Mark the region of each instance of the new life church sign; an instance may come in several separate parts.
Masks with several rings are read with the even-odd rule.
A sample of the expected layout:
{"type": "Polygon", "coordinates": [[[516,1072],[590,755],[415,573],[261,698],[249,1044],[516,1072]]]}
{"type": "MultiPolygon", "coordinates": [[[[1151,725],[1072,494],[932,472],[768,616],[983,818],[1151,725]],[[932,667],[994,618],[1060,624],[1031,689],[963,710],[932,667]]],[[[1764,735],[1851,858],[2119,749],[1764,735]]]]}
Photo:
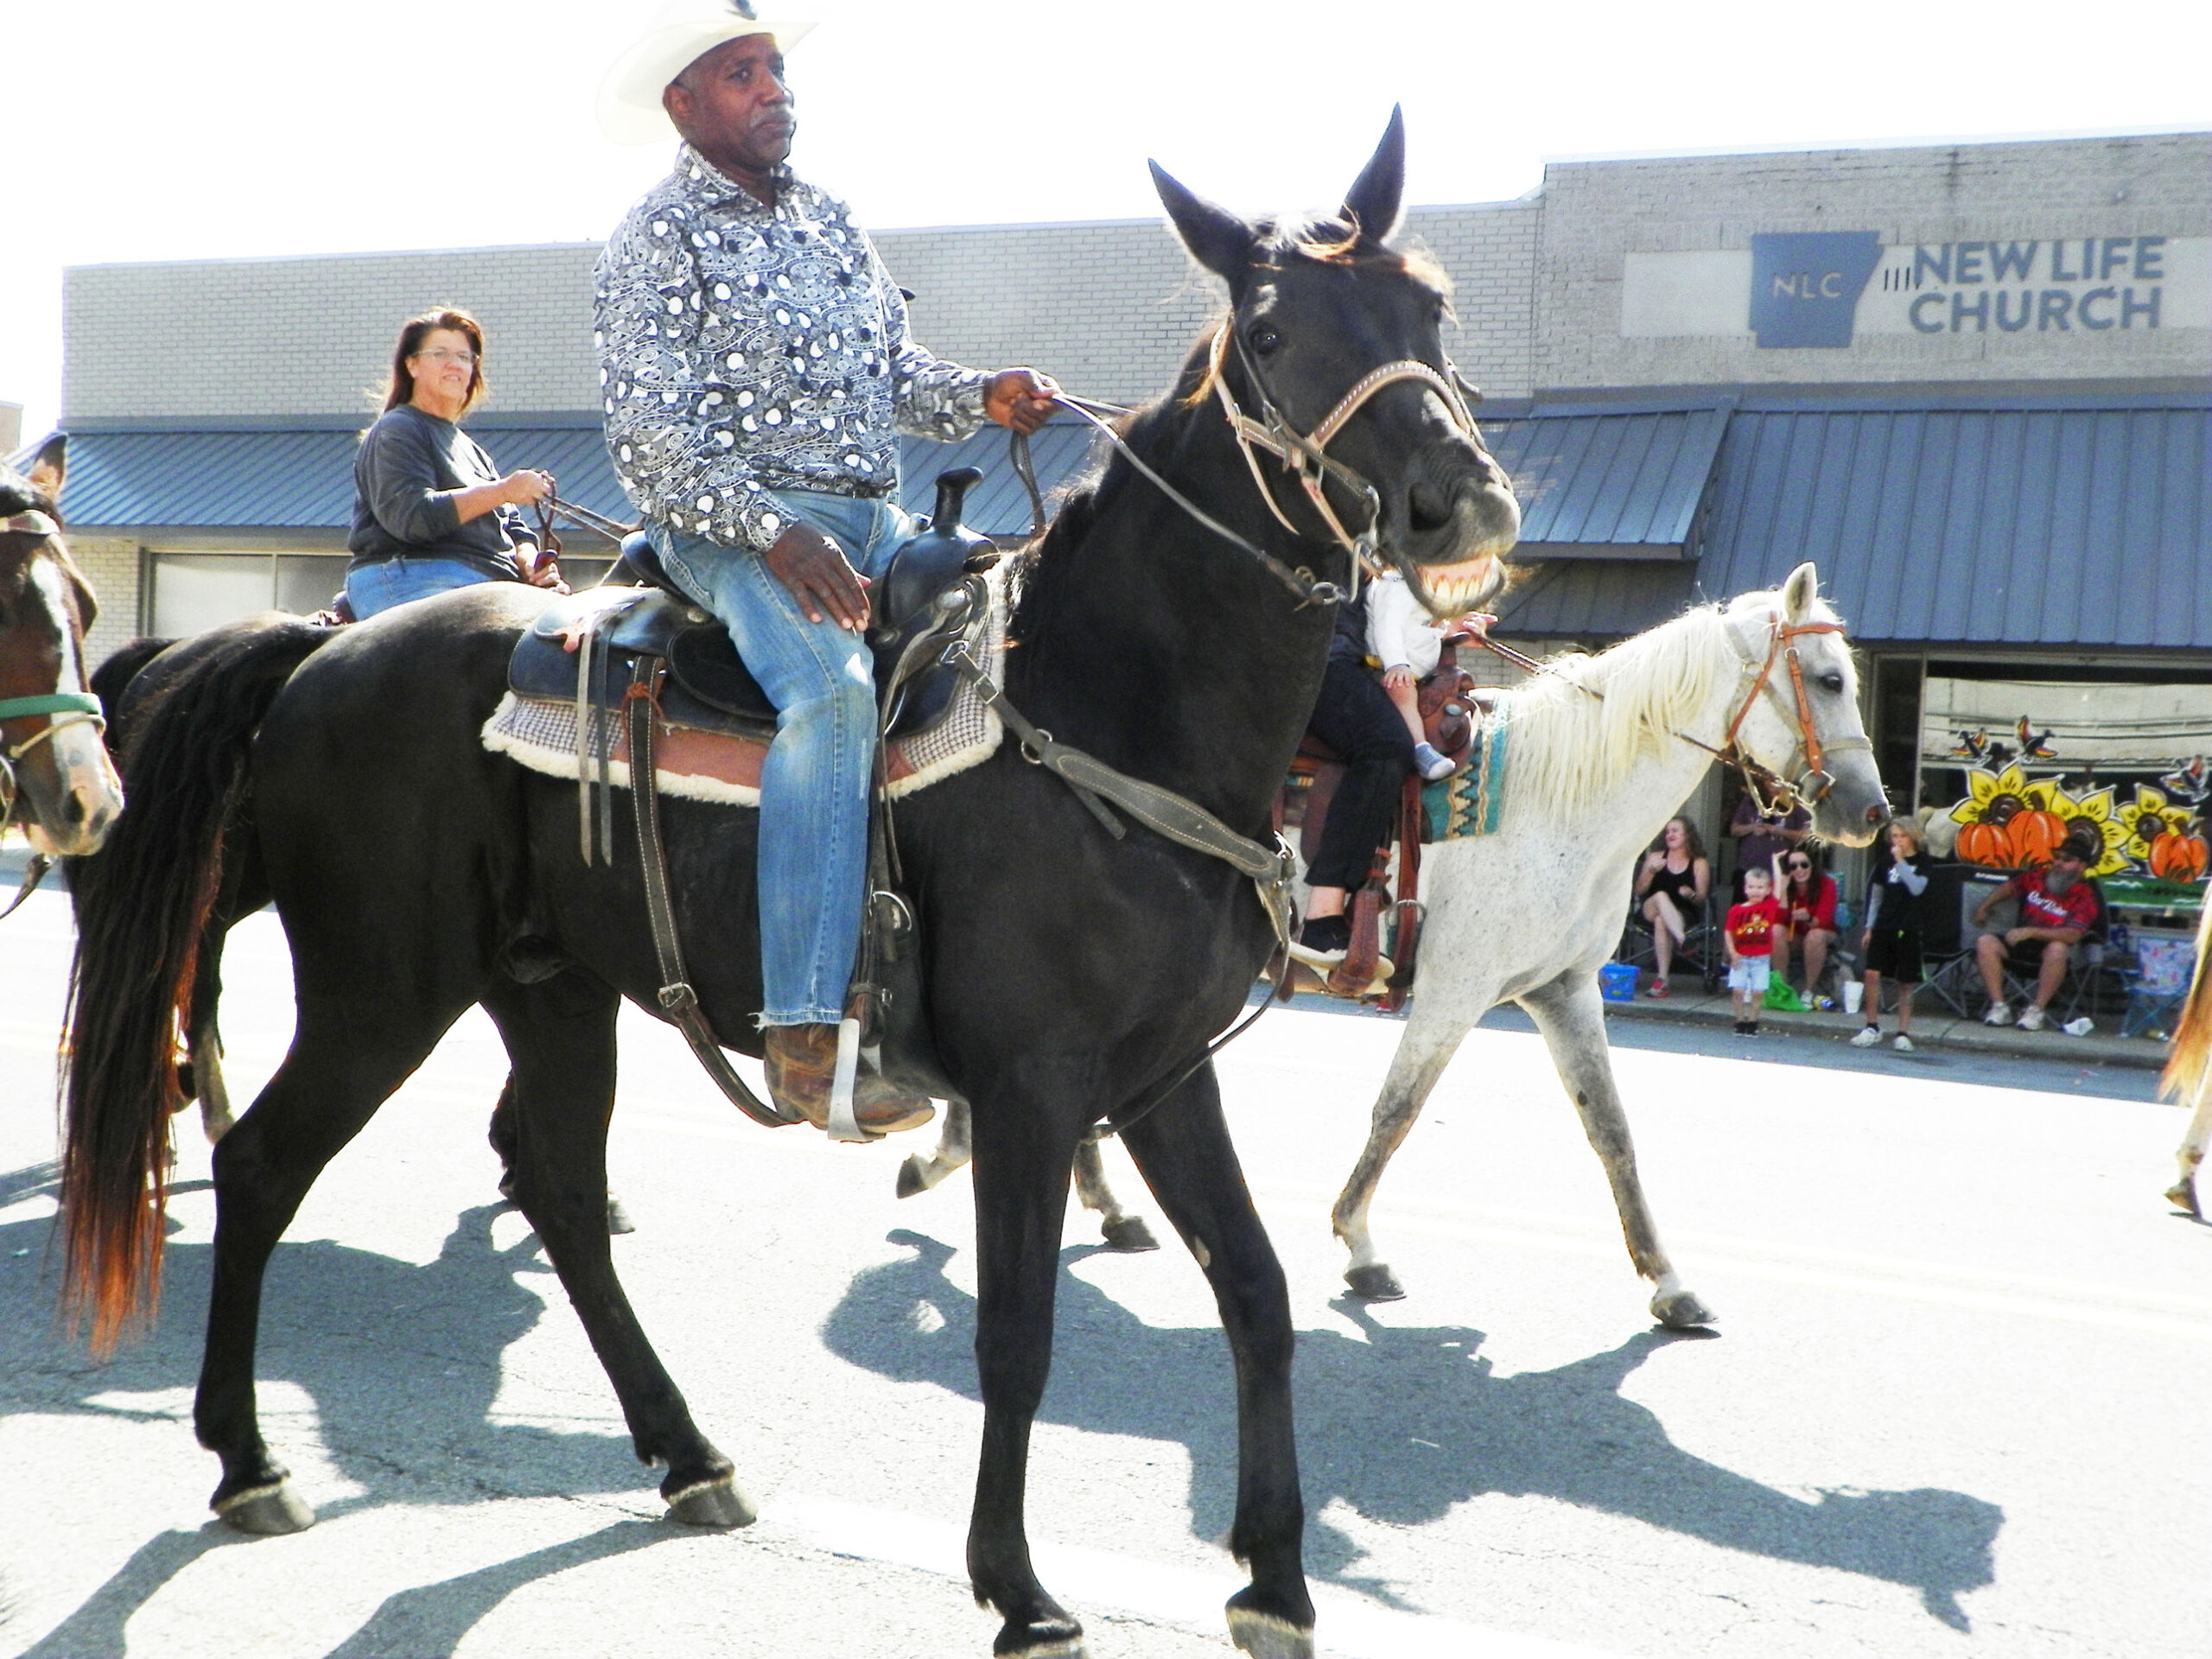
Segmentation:
{"type": "Polygon", "coordinates": [[[2050,238],[2006,237],[1942,243],[1884,245],[1875,232],[1754,233],[1749,250],[1625,255],[1621,332],[1628,337],[1751,334],[1759,348],[1843,348],[1864,335],[2079,335],[2085,342],[2122,333],[2212,327],[2212,238],[2144,235],[2050,238]]]}

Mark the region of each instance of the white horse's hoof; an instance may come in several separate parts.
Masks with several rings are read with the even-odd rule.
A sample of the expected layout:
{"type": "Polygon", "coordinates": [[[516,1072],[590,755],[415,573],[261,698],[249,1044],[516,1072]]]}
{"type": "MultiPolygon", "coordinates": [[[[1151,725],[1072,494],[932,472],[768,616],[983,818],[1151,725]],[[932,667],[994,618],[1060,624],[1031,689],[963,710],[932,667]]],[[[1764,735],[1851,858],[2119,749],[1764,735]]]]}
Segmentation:
{"type": "Polygon", "coordinates": [[[1255,1659],[1314,1659],[1316,1649],[1311,1628],[1301,1628],[1272,1614],[1232,1606],[1227,1611],[1229,1631],[1235,1647],[1255,1659]]]}
{"type": "Polygon", "coordinates": [[[1117,1252],[1141,1253],[1158,1250],[1160,1245],[1141,1217],[1125,1216],[1102,1224],[1102,1233],[1106,1246],[1117,1252]]]}
{"type": "Polygon", "coordinates": [[[929,1177],[931,1160],[918,1154],[909,1155],[900,1166],[897,1178],[895,1196],[902,1199],[912,1197],[929,1190],[934,1184],[929,1177]]]}
{"type": "Polygon", "coordinates": [[[606,1217],[607,1230],[610,1236],[621,1236],[636,1231],[635,1225],[620,1198],[610,1191],[607,1196],[606,1217]]]}
{"type": "Polygon", "coordinates": [[[2198,1219],[2203,1219],[2194,1179],[2183,1179],[2167,1190],[2163,1196],[2178,1209],[2198,1219]]]}
{"type": "Polygon", "coordinates": [[[1365,1301],[1380,1302],[1404,1300],[1407,1293],[1386,1264],[1376,1263],[1348,1269],[1344,1277],[1353,1295],[1365,1301]]]}
{"type": "Polygon", "coordinates": [[[1669,1329],[1688,1330],[1701,1328],[1715,1323],[1718,1316],[1707,1307],[1693,1291],[1682,1289],[1655,1295],[1649,1305],[1649,1311],[1657,1322],[1669,1329]]]}
{"type": "Polygon", "coordinates": [[[731,1476],[698,1484],[666,1497],[671,1518],[685,1525],[718,1529],[741,1528],[752,1524],[758,1516],[757,1507],[731,1476]]]}
{"type": "Polygon", "coordinates": [[[276,1485],[249,1489],[218,1501],[212,1506],[218,1517],[234,1529],[253,1535],[281,1535],[301,1532],[315,1525],[317,1517],[312,1507],[293,1493],[287,1482],[279,1482],[276,1485]]]}

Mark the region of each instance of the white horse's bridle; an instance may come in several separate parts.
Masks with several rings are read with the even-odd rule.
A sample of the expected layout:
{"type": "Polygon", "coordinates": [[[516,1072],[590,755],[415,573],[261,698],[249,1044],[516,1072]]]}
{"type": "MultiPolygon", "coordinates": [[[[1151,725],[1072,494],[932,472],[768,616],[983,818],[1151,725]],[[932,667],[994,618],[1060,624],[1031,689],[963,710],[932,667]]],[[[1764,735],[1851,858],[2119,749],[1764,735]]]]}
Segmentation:
{"type": "Polygon", "coordinates": [[[1808,633],[1844,633],[1843,624],[1834,621],[1788,624],[1778,608],[1770,614],[1768,647],[1763,661],[1744,649],[1732,628],[1728,637],[1737,646],[1751,683],[1714,755],[1738,768],[1756,801],[1770,816],[1785,813],[1800,802],[1817,805],[1830,791],[1835,781],[1823,763],[1828,754],[1872,750],[1872,741],[1863,736],[1831,739],[1824,745],[1813,720],[1796,639],[1808,633]],[[1806,766],[1794,780],[1784,779],[1762,766],[1744,753],[1738,740],[1742,726],[1763,696],[1772,697],[1797,730],[1799,743],[1791,759],[1803,758],[1806,766]],[[1788,701],[1771,681],[1777,660],[1787,661],[1792,696],[1788,701]],[[1761,796],[1762,779],[1775,790],[1771,798],[1761,796]]]}

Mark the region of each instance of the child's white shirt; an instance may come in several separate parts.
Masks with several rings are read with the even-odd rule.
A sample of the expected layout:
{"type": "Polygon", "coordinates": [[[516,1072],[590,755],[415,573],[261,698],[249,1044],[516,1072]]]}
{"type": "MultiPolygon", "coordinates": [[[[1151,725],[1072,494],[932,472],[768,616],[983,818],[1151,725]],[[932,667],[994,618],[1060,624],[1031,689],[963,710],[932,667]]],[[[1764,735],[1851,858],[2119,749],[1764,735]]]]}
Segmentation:
{"type": "Polygon", "coordinates": [[[1393,570],[1374,580],[1367,592],[1369,651],[1385,668],[1408,667],[1418,679],[1436,669],[1447,625],[1438,621],[1419,603],[1401,575],[1393,570]]]}

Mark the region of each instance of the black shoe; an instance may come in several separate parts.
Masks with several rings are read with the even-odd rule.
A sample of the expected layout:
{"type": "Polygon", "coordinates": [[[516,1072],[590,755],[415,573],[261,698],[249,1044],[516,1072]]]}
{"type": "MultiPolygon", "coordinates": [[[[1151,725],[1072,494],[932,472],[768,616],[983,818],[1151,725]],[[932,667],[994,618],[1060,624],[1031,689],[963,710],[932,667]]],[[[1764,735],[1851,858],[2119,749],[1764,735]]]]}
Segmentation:
{"type": "Polygon", "coordinates": [[[1351,938],[1349,918],[1340,914],[1307,919],[1290,950],[1294,957],[1308,966],[1325,969],[1344,961],[1351,938]]]}

